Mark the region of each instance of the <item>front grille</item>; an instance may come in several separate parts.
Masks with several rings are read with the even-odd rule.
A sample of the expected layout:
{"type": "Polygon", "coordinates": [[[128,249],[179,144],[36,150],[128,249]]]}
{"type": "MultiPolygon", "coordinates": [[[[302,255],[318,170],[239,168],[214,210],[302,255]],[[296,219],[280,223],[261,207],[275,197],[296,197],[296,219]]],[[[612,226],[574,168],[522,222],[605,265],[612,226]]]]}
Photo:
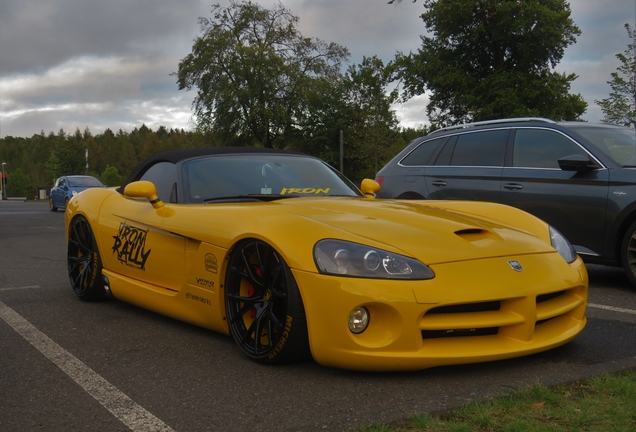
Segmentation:
{"type": "Polygon", "coordinates": [[[490,326],[486,327],[482,326],[463,326],[460,324],[481,320],[476,320],[473,318],[481,315],[497,313],[501,307],[501,301],[491,301],[487,302],[460,304],[436,307],[431,309],[425,313],[424,320],[428,319],[438,321],[446,322],[447,324],[438,323],[435,327],[441,326],[444,328],[428,329],[422,330],[422,339],[431,339],[482,336],[496,335],[499,331],[498,326],[490,326]]]}
{"type": "Polygon", "coordinates": [[[462,304],[446,306],[437,307],[429,310],[425,314],[441,314],[464,313],[472,312],[493,311],[499,310],[502,304],[498,301],[492,301],[490,302],[474,303],[466,304],[462,304]]]}
{"type": "Polygon", "coordinates": [[[464,329],[440,330],[422,330],[422,338],[425,339],[448,338],[457,337],[473,336],[477,336],[496,335],[498,332],[498,327],[492,327],[488,328],[464,329]]]}
{"type": "Polygon", "coordinates": [[[565,291],[561,291],[557,292],[551,293],[537,296],[536,304],[537,303],[538,304],[558,297],[563,295],[567,292],[565,291]]]}
{"type": "Polygon", "coordinates": [[[439,340],[466,337],[493,336],[500,335],[508,339],[531,340],[536,331],[549,331],[551,325],[559,325],[564,322],[559,318],[574,314],[578,316],[582,314],[581,307],[585,307],[586,292],[584,287],[576,287],[570,289],[549,293],[541,294],[535,297],[517,297],[473,303],[458,304],[435,307],[424,313],[420,320],[419,327],[423,339],[428,340],[435,339],[439,340]]]}
{"type": "Polygon", "coordinates": [[[535,323],[535,327],[550,321],[554,319],[555,318],[547,318],[549,319],[539,320],[535,323]]]}

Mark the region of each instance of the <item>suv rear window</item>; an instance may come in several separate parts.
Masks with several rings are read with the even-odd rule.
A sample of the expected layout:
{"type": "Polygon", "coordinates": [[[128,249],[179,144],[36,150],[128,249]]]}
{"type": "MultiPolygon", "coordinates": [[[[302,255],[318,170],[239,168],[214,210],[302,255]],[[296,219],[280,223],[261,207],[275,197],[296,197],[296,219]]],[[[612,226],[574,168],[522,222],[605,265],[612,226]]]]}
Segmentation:
{"type": "Polygon", "coordinates": [[[434,139],[421,144],[407,155],[400,163],[406,166],[417,166],[428,165],[432,156],[443,142],[445,142],[449,137],[444,137],[442,138],[434,139]]]}
{"type": "Polygon", "coordinates": [[[509,133],[508,129],[468,133],[459,135],[452,156],[450,165],[457,166],[493,166],[498,167],[504,165],[504,160],[506,145],[509,133]]]}

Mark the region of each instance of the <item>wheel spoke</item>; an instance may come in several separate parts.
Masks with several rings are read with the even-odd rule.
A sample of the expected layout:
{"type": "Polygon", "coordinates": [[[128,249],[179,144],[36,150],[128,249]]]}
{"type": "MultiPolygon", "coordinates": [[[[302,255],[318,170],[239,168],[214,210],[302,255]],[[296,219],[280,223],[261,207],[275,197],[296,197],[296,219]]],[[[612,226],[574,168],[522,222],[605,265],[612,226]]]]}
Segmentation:
{"type": "Polygon", "coordinates": [[[268,328],[268,343],[270,347],[273,345],[273,336],[272,325],[272,321],[270,318],[267,322],[268,328]]]}
{"type": "Polygon", "coordinates": [[[81,258],[75,257],[70,257],[67,260],[71,262],[68,264],[72,264],[70,268],[69,267],[69,272],[70,274],[74,274],[78,268],[79,267],[83,264],[86,266],[89,262],[90,261],[82,257],[81,258]]]}
{"type": "Polygon", "coordinates": [[[260,249],[256,247],[258,258],[259,263],[262,273],[263,282],[266,287],[270,287],[273,285],[272,276],[272,272],[270,269],[272,258],[275,252],[271,247],[266,244],[262,244],[260,249]],[[261,253],[262,248],[263,250],[261,253]]]}
{"type": "Polygon", "coordinates": [[[249,282],[249,283],[253,284],[256,282],[255,281],[251,279],[249,274],[245,273],[242,269],[239,269],[238,267],[232,266],[234,267],[230,267],[229,270],[231,272],[236,273],[249,282]]]}
{"type": "Polygon", "coordinates": [[[257,328],[258,340],[262,348],[271,347],[272,343],[271,320],[271,305],[267,305],[269,306],[259,314],[256,319],[257,319],[258,324],[257,328]],[[267,325],[267,345],[265,345],[261,342],[262,336],[263,325],[267,325]]]}
{"type": "Polygon", "coordinates": [[[252,305],[259,302],[263,302],[264,301],[262,296],[245,297],[235,294],[227,294],[227,297],[233,300],[240,302],[248,303],[252,305]]]}
{"type": "MultiPolygon", "coordinates": [[[[255,240],[254,244],[258,265],[261,269],[265,269],[266,268],[264,265],[263,258],[262,260],[261,253],[259,247],[259,242],[255,240]]],[[[265,254],[267,257],[267,250],[265,250],[265,254]]]]}
{"type": "Polygon", "coordinates": [[[234,317],[229,320],[233,324],[240,322],[245,314],[253,309],[254,309],[255,304],[259,301],[255,301],[248,304],[247,303],[240,307],[237,313],[234,317]]]}
{"type": "Polygon", "coordinates": [[[86,285],[88,279],[89,281],[90,273],[90,267],[89,265],[85,265],[80,271],[79,276],[78,274],[79,285],[80,283],[79,288],[84,288],[86,285]]]}
{"type": "Polygon", "coordinates": [[[256,286],[262,289],[264,288],[262,281],[254,274],[252,268],[252,264],[249,260],[245,253],[245,249],[241,249],[241,253],[244,265],[246,272],[242,270],[237,267],[233,267],[232,270],[236,272],[249,282],[256,288],[256,286]]]}
{"type": "Polygon", "coordinates": [[[253,347],[254,353],[258,353],[260,344],[262,347],[261,340],[262,327],[261,326],[263,314],[260,314],[262,315],[256,317],[255,321],[256,325],[254,336],[254,343],[253,347]]]}
{"type": "Polygon", "coordinates": [[[270,322],[273,322],[276,331],[278,332],[283,326],[275,315],[274,316],[273,310],[270,310],[270,322]]]}
{"type": "Polygon", "coordinates": [[[251,335],[254,331],[257,324],[255,319],[251,324],[246,330],[242,337],[241,341],[241,345],[245,344],[247,341],[251,336],[251,335]]]}

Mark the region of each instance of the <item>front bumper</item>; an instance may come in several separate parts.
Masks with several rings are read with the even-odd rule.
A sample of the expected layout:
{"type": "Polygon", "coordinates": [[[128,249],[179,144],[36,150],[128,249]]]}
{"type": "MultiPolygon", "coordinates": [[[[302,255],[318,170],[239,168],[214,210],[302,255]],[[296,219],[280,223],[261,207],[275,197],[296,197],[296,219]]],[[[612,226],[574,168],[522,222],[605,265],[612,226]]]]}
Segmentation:
{"type": "Polygon", "coordinates": [[[350,369],[376,371],[387,370],[414,370],[443,365],[482,362],[526,355],[550,349],[569,342],[582,331],[586,323],[585,313],[588,289],[587,273],[580,258],[568,265],[556,252],[460,262],[429,266],[436,274],[435,279],[418,281],[380,280],[332,276],[293,270],[302,296],[307,318],[310,344],[313,357],[319,364],[350,369]],[[361,334],[351,334],[347,325],[349,314],[358,306],[365,306],[370,312],[370,326],[361,334]],[[508,260],[518,260],[524,268],[521,272],[513,271],[508,260]]]}

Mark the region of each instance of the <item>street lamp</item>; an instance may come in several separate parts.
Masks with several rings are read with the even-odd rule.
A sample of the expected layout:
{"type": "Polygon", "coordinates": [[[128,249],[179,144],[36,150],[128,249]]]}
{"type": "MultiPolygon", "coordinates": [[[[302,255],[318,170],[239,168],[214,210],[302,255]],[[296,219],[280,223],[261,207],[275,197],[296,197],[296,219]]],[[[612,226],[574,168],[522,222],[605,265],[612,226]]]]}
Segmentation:
{"type": "Polygon", "coordinates": [[[2,162],[2,178],[1,180],[2,194],[1,198],[2,200],[6,200],[6,185],[5,168],[6,162],[2,162]]]}

